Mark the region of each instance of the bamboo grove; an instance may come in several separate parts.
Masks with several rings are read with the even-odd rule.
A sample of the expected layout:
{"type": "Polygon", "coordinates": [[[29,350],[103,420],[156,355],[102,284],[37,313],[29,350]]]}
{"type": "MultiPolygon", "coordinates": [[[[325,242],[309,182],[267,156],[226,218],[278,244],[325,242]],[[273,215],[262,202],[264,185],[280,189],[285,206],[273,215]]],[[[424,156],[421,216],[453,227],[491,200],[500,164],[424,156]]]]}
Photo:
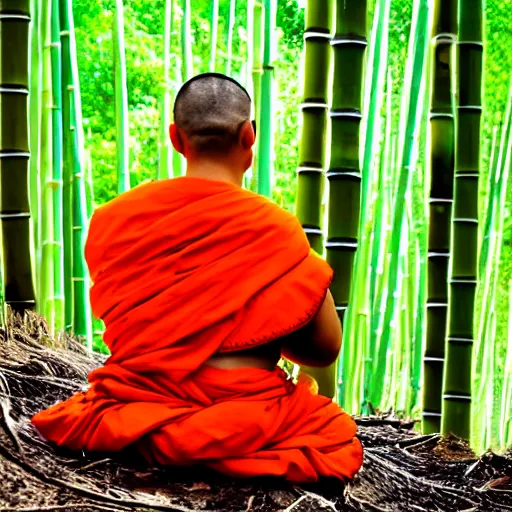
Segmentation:
{"type": "MultiPolygon", "coordinates": [[[[306,0],[305,4],[303,53],[298,110],[296,201],[295,210],[313,249],[324,256],[336,272],[331,290],[345,331],[340,362],[325,370],[311,369],[323,394],[335,398],[351,414],[394,413],[420,420],[423,432],[451,432],[471,440],[477,449],[512,445],[512,282],[506,306],[496,301],[504,237],[512,151],[512,85],[501,124],[494,126],[489,144],[482,123],[486,19],[483,0],[410,0],[411,21],[403,67],[397,67],[390,50],[392,0],[306,0]],[[507,340],[497,340],[497,314],[505,309],[509,319],[507,340]]],[[[89,138],[82,117],[79,62],[73,12],[80,0],[4,0],[0,7],[1,82],[0,87],[0,174],[4,302],[19,312],[36,307],[55,331],[67,330],[81,336],[92,350],[94,333],[102,325],[92,318],[88,297],[89,280],[83,254],[87,225],[95,206],[89,138]]],[[[199,60],[192,32],[196,0],[162,0],[162,70],[159,96],[158,165],[154,178],[165,179],[183,175],[185,162],[170,146],[168,132],[173,98],[179,84],[196,73],[211,70],[234,75],[251,93],[259,131],[253,167],[247,175],[245,187],[274,198],[279,149],[274,141],[284,122],[276,117],[279,101],[277,20],[278,0],[216,0],[208,3],[207,59],[199,60]]],[[[114,107],[116,189],[119,194],[136,184],[131,170],[133,135],[130,105],[130,77],[127,71],[127,1],[111,0],[112,99],[114,107]]]]}

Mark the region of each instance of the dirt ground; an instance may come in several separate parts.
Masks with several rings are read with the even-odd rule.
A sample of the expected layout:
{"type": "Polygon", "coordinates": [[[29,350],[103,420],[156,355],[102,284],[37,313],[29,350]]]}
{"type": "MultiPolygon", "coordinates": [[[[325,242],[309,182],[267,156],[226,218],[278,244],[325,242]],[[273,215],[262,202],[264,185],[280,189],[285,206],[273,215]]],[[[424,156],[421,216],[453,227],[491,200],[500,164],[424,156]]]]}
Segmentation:
{"type": "Polygon", "coordinates": [[[69,337],[53,341],[39,317],[32,316],[23,320],[11,318],[6,329],[0,332],[0,511],[115,511],[130,510],[190,512],[194,511],[253,512],[366,511],[447,511],[512,512],[512,452],[502,455],[488,453],[476,458],[465,443],[455,438],[443,438],[439,435],[421,436],[412,431],[412,426],[391,418],[359,418],[359,436],[365,448],[364,467],[354,481],[345,485],[337,481],[325,481],[307,488],[293,486],[279,480],[235,480],[200,468],[148,469],[135,453],[95,456],[54,450],[39,438],[28,422],[34,412],[72,394],[84,386],[88,372],[102,360],[91,360],[82,347],[69,337]]]}

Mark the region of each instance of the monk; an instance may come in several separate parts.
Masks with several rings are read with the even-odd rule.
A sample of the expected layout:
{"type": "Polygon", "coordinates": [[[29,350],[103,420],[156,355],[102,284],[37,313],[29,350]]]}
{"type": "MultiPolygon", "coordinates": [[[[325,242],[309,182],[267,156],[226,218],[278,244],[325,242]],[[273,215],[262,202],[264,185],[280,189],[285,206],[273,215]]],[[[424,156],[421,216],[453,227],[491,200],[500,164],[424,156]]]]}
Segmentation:
{"type": "Polygon", "coordinates": [[[362,449],[353,419],[328,398],[316,394],[306,378],[295,384],[277,364],[282,356],[298,364],[321,367],[334,363],[341,347],[341,328],[329,288],[334,272],[311,248],[298,220],[265,198],[241,188],[244,172],[252,165],[255,125],[250,121],[251,99],[239,83],[223,75],[207,74],[195,77],[184,85],[176,98],[170,136],[175,149],[187,159],[187,176],[140,185],[94,211],[84,252],[93,284],[90,295],[93,313],[105,323],[104,341],[112,354],[104,365],[90,373],[88,389],[34,416],[33,424],[47,440],[69,449],[110,452],[136,448],[151,465],[202,465],[236,477],[277,476],[298,483],[313,483],[323,476],[350,480],[362,466],[362,449]]]}

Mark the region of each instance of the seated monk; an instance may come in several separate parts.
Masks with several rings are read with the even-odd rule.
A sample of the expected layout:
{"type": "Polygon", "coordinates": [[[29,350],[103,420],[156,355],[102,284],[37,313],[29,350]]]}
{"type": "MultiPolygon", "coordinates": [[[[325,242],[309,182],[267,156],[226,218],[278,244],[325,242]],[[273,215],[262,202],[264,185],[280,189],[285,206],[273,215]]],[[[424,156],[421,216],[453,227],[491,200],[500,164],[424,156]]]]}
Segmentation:
{"type": "Polygon", "coordinates": [[[341,346],[341,327],[329,289],[333,274],[328,264],[312,251],[298,219],[265,198],[242,188],[243,174],[252,164],[255,129],[250,120],[251,98],[239,84],[223,75],[205,74],[186,82],[176,99],[170,135],[174,147],[188,160],[185,177],[142,184],[94,211],[84,252],[93,284],[90,293],[93,314],[105,322],[104,340],[111,354],[105,365],[91,372],[88,389],[34,416],[33,424],[48,441],[70,449],[112,453],[127,448],[139,450],[151,465],[202,465],[235,477],[280,476],[297,483],[315,482],[321,477],[352,478],[362,465],[362,447],[356,436],[356,423],[330,399],[316,394],[306,378],[295,384],[277,364],[281,356],[299,364],[321,367],[334,363],[341,346]]]}

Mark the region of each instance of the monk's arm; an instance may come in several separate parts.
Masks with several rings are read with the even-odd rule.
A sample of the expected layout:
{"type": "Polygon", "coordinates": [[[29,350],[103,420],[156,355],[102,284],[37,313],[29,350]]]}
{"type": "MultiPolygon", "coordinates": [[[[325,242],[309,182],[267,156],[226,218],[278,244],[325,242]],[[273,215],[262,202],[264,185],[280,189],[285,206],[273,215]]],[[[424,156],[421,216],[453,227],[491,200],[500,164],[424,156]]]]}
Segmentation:
{"type": "Polygon", "coordinates": [[[297,364],[315,367],[323,367],[331,365],[336,359],[341,348],[342,336],[341,324],[335,308],[335,304],[331,293],[328,291],[325,299],[317,314],[310,323],[301,329],[291,334],[284,339],[281,351],[282,356],[291,361],[297,364]]]}

